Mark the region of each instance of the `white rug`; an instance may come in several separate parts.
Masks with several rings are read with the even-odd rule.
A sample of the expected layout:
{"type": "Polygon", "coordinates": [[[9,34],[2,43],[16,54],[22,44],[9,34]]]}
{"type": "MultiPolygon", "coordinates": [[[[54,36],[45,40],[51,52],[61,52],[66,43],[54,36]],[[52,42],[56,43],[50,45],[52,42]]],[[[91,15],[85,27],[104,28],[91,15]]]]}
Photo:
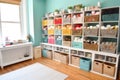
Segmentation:
{"type": "Polygon", "coordinates": [[[36,64],[33,64],[29,66],[16,70],[2,75],[0,76],[0,80],[63,80],[68,77],[68,76],[62,73],[50,68],[39,63],[34,63],[36,64]]]}

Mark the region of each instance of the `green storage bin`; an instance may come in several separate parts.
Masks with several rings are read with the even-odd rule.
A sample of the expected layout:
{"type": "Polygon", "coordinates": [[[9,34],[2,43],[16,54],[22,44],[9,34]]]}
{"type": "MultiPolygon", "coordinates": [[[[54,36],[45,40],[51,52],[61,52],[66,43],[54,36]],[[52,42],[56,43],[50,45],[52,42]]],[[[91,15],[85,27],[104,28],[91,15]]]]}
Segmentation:
{"type": "Polygon", "coordinates": [[[119,19],[119,14],[115,13],[117,14],[106,14],[102,15],[102,21],[118,21],[119,19]]]}

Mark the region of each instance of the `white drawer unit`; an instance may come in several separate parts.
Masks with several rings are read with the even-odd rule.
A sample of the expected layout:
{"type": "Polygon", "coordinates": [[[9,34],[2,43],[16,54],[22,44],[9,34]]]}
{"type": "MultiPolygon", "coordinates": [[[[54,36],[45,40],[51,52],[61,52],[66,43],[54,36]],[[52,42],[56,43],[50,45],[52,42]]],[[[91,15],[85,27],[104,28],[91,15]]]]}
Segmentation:
{"type": "Polygon", "coordinates": [[[5,66],[19,62],[30,59],[33,59],[33,50],[32,43],[30,42],[26,43],[22,43],[8,46],[0,48],[0,65],[3,70],[4,65],[5,66]]]}

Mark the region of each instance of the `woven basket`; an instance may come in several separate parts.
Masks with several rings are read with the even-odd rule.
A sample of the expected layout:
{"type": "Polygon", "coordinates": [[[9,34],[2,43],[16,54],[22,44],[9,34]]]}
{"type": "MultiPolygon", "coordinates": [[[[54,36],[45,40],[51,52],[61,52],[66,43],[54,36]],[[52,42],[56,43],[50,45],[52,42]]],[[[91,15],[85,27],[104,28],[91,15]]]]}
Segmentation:
{"type": "Polygon", "coordinates": [[[111,45],[101,44],[100,48],[102,52],[103,51],[106,52],[115,53],[116,49],[116,45],[111,45]]]}
{"type": "Polygon", "coordinates": [[[97,36],[98,34],[98,29],[84,29],[84,35],[87,36],[92,36],[90,35],[94,36],[97,36]]]}
{"type": "Polygon", "coordinates": [[[98,22],[99,20],[99,15],[93,15],[89,16],[85,16],[85,22],[98,22]]]}
{"type": "Polygon", "coordinates": [[[114,37],[118,36],[117,35],[117,31],[119,30],[111,29],[101,29],[101,36],[114,37]]]}
{"type": "Polygon", "coordinates": [[[94,44],[86,43],[85,41],[84,45],[84,49],[86,49],[98,51],[98,44],[94,44]]]}

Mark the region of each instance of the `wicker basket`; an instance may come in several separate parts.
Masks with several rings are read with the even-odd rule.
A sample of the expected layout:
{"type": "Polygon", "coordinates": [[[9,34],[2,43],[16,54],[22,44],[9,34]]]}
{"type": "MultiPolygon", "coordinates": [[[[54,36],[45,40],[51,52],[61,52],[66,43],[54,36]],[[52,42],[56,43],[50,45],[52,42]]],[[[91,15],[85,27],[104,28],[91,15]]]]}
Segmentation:
{"type": "Polygon", "coordinates": [[[84,29],[84,35],[87,36],[92,36],[90,35],[94,36],[97,36],[98,34],[98,29],[97,28],[95,29],[84,29]]]}
{"type": "Polygon", "coordinates": [[[98,22],[99,20],[99,15],[93,15],[89,16],[85,16],[85,22],[98,22]]]}
{"type": "Polygon", "coordinates": [[[63,46],[67,46],[70,47],[71,45],[71,41],[63,41],[63,46]]]}
{"type": "Polygon", "coordinates": [[[119,30],[113,29],[101,29],[101,36],[113,37],[117,37],[117,31],[119,30]]]}
{"type": "Polygon", "coordinates": [[[72,34],[75,35],[82,35],[82,29],[77,29],[79,30],[72,30],[72,34]]]}
{"type": "Polygon", "coordinates": [[[98,51],[98,44],[92,44],[84,42],[84,49],[86,49],[98,51]]]}
{"type": "Polygon", "coordinates": [[[103,51],[106,52],[115,53],[116,49],[116,45],[111,45],[101,44],[100,48],[102,52],[103,51]]]}

